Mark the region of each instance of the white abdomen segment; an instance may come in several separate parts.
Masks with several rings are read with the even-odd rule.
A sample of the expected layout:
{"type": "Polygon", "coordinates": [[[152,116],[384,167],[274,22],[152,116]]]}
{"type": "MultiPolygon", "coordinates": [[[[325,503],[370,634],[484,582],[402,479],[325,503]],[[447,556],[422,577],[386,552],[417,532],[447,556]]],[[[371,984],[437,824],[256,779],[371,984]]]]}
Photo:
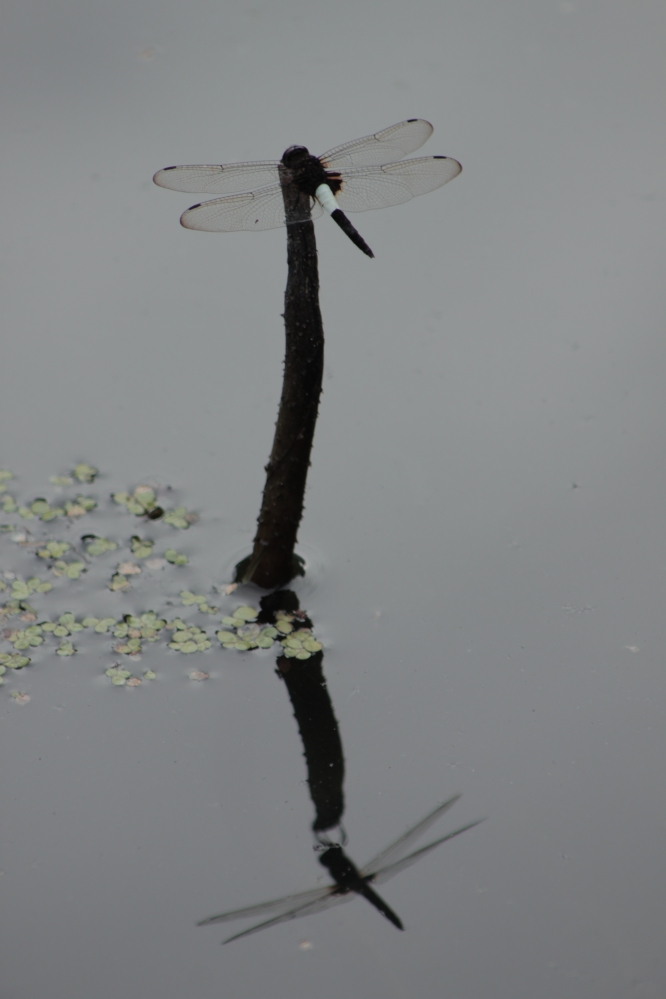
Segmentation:
{"type": "Polygon", "coordinates": [[[322,184],[315,190],[315,197],[325,211],[326,211],[331,215],[339,208],[334,195],[329,185],[327,184],[322,184]]]}

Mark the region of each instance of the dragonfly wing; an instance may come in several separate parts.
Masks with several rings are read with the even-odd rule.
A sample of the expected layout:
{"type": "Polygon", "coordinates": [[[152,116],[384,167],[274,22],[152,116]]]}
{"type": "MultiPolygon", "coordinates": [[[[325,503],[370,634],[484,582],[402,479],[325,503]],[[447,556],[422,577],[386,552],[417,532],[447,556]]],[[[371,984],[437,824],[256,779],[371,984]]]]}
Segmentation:
{"type": "Polygon", "coordinates": [[[315,902],[324,897],[334,888],[333,884],[300,893],[293,894],[277,899],[268,901],[251,906],[208,917],[198,922],[198,926],[224,922],[236,919],[262,915],[277,914],[278,916],[289,910],[315,902]]]}
{"type": "Polygon", "coordinates": [[[362,874],[367,875],[376,874],[399,858],[419,836],[423,834],[437,819],[452,807],[460,797],[459,793],[438,806],[424,818],[406,832],[398,839],[370,860],[362,869],[362,874]]]}
{"type": "MultiPolygon", "coordinates": [[[[185,228],[208,231],[250,231],[277,228],[286,224],[282,187],[277,184],[252,192],[242,193],[208,201],[190,208],[181,217],[181,223],[185,228]]],[[[315,218],[322,214],[323,208],[312,198],[311,218],[315,218]]]]}
{"type": "Polygon", "coordinates": [[[397,205],[438,188],[455,178],[463,169],[455,159],[434,156],[415,158],[378,167],[359,168],[342,174],[342,188],[335,196],[339,206],[345,212],[363,211],[397,205]]]}
{"type": "Polygon", "coordinates": [[[477,820],[461,827],[436,841],[389,865],[379,869],[376,875],[371,878],[373,884],[380,884],[389,880],[403,870],[415,863],[425,855],[443,843],[476,826],[483,820],[477,820]]]}
{"type": "Polygon", "coordinates": [[[181,192],[207,194],[226,194],[239,193],[274,184],[279,181],[278,162],[258,161],[223,165],[188,165],[168,167],[158,171],[153,178],[154,183],[164,188],[181,192]]]}
{"type": "Polygon", "coordinates": [[[430,136],[434,129],[430,123],[421,119],[412,119],[387,128],[377,133],[335,147],[319,157],[326,168],[342,170],[355,167],[383,164],[399,160],[422,146],[430,136]]]}
{"type": "Polygon", "coordinates": [[[282,922],[319,912],[349,900],[354,897],[354,893],[338,894],[332,892],[327,894],[325,898],[299,906],[275,917],[255,925],[224,940],[225,944],[282,922]]]}

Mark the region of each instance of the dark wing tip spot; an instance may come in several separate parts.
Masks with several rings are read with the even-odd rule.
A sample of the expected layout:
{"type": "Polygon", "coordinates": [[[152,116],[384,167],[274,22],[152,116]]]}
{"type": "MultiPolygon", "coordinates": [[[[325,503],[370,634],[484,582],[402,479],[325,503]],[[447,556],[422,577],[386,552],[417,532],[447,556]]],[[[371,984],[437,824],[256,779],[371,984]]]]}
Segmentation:
{"type": "Polygon", "coordinates": [[[201,207],[201,203],[197,203],[199,204],[196,204],[187,209],[188,212],[193,210],[199,207],[201,207]]]}
{"type": "Polygon", "coordinates": [[[164,171],[177,169],[177,167],[175,166],[170,166],[166,168],[164,168],[164,171]]]}
{"type": "Polygon", "coordinates": [[[450,158],[446,156],[436,155],[432,158],[439,159],[448,159],[450,158]]]}
{"type": "Polygon", "coordinates": [[[420,119],[408,119],[407,121],[410,123],[418,121],[420,119]]]}

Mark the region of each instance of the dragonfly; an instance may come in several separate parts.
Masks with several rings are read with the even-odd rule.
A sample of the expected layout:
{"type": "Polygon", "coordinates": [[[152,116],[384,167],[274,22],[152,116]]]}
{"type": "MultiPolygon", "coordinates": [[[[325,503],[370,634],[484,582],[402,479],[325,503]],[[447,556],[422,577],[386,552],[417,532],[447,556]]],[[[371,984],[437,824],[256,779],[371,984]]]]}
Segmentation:
{"type": "Polygon", "coordinates": [[[397,205],[438,188],[455,178],[463,169],[458,161],[444,155],[403,159],[424,144],[433,133],[433,126],[424,119],[409,119],[373,134],[335,147],[318,157],[310,154],[305,146],[290,146],[279,161],[246,162],[223,165],[181,165],[161,169],[153,177],[155,184],[174,191],[224,195],[192,206],[181,215],[180,222],[185,228],[208,231],[266,230],[318,218],[326,211],[357,246],[370,257],[375,256],[345,214],[397,205]],[[300,196],[290,202],[285,192],[289,187],[300,196]]]}
{"type": "Polygon", "coordinates": [[[358,896],[364,897],[400,930],[405,929],[400,919],[371,886],[384,883],[442,844],[479,824],[482,820],[473,821],[447,834],[433,842],[405,856],[405,852],[436,820],[453,806],[461,795],[457,794],[437,807],[394,842],[384,849],[359,870],[347,856],[339,844],[330,844],[319,858],[319,862],[327,868],[333,879],[333,883],[300,893],[288,895],[282,898],[208,917],[198,922],[198,926],[208,925],[257,916],[268,916],[269,918],[225,939],[224,944],[236,940],[285,921],[319,912],[358,896]]]}

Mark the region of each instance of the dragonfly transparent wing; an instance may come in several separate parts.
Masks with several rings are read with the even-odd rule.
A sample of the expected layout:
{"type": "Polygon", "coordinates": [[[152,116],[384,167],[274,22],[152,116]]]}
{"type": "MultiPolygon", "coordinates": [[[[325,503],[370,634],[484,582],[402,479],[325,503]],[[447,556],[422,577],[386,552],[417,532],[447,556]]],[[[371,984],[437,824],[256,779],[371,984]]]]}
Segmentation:
{"type": "Polygon", "coordinates": [[[371,879],[373,884],[380,884],[384,883],[419,860],[425,855],[443,843],[455,837],[479,824],[482,820],[477,820],[463,826],[432,843],[393,863],[380,869],[375,876],[371,879]]]}
{"type": "MultiPolygon", "coordinates": [[[[277,228],[286,224],[282,187],[277,184],[252,192],[248,192],[212,200],[192,207],[183,213],[180,220],[183,226],[190,229],[209,231],[250,231],[277,228]]],[[[323,211],[319,203],[313,200],[310,218],[319,217],[323,211]]]]}
{"type": "Polygon", "coordinates": [[[329,885],[304,892],[293,894],[247,907],[208,917],[198,922],[198,926],[224,922],[253,916],[274,914],[280,915],[290,910],[319,900],[327,895],[334,886],[329,885]]]}
{"type": "Polygon", "coordinates": [[[337,203],[343,211],[358,212],[400,204],[418,196],[437,189],[456,177],[463,168],[454,158],[434,156],[417,158],[378,167],[366,167],[344,172],[342,176],[342,189],[336,196],[337,203]]]}
{"type": "Polygon", "coordinates": [[[363,866],[362,874],[367,875],[375,874],[398,859],[411,845],[424,832],[460,799],[459,793],[438,806],[431,812],[363,866]]]}
{"type": "Polygon", "coordinates": [[[237,939],[247,936],[269,927],[292,919],[314,914],[357,897],[355,893],[351,892],[343,894],[330,892],[325,897],[310,903],[306,903],[275,917],[255,925],[224,940],[225,944],[237,939]]]}
{"type": "Polygon", "coordinates": [[[433,132],[433,125],[419,118],[405,121],[374,134],[337,146],[318,157],[326,168],[341,170],[356,167],[391,163],[401,159],[422,146],[433,132]]]}
{"type": "Polygon", "coordinates": [[[158,171],[153,178],[154,183],[164,188],[187,193],[212,194],[230,194],[246,192],[279,182],[278,163],[271,160],[223,165],[188,165],[168,167],[158,171]]]}

